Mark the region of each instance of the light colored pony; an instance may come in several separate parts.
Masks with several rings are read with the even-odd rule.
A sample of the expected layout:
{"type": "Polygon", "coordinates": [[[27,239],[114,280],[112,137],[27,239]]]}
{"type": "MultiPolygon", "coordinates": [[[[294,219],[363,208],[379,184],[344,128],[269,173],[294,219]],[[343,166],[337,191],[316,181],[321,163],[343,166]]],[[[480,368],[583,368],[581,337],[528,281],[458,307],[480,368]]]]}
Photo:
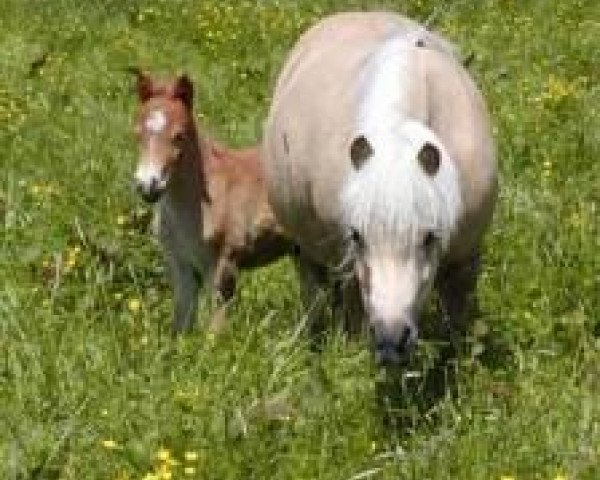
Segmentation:
{"type": "MultiPolygon", "coordinates": [[[[275,218],[268,202],[259,150],[255,147],[239,150],[228,149],[204,136],[198,135],[192,109],[193,97],[193,85],[186,75],[163,82],[154,80],[146,74],[137,71],[137,91],[140,103],[135,126],[140,156],[134,180],[139,192],[146,201],[156,204],[155,225],[164,250],[175,294],[173,332],[191,328],[196,317],[198,304],[198,292],[203,280],[213,287],[217,300],[222,303],[228,301],[234,293],[237,273],[240,268],[250,268],[266,264],[291,251],[292,244],[288,242],[275,218]]],[[[222,319],[223,308],[213,318],[222,319]]]]}
{"type": "Polygon", "coordinates": [[[300,248],[299,269],[306,300],[313,299],[329,273],[346,264],[359,285],[360,293],[346,289],[346,303],[358,298],[374,335],[378,361],[395,364],[418,337],[417,315],[433,283],[437,283],[445,314],[455,325],[463,323],[467,297],[474,288],[478,247],[482,235],[490,221],[497,195],[497,173],[493,142],[484,103],[480,93],[448,43],[412,21],[392,13],[375,12],[369,13],[343,13],[328,17],[305,33],[291,52],[277,81],[270,113],[265,126],[264,151],[270,200],[278,218],[300,248]]]}

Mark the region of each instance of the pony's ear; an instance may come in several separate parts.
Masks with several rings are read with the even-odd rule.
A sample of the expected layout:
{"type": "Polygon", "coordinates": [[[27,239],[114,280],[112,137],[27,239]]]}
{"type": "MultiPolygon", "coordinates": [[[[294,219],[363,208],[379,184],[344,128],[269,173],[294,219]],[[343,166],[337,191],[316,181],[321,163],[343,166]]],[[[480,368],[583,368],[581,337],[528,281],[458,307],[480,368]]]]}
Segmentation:
{"type": "Polygon", "coordinates": [[[187,107],[191,109],[193,104],[194,89],[193,84],[189,77],[185,74],[181,74],[175,82],[173,92],[173,96],[181,100],[187,107]]]}
{"type": "Polygon", "coordinates": [[[353,140],[350,149],[350,155],[351,161],[355,169],[359,170],[373,154],[374,152],[373,148],[368,140],[364,135],[360,135],[353,140]]]}
{"type": "Polygon", "coordinates": [[[432,143],[426,142],[421,149],[418,154],[417,158],[423,169],[428,175],[432,176],[436,174],[439,169],[441,158],[440,150],[434,145],[432,143]]]}
{"type": "Polygon", "coordinates": [[[136,76],[136,88],[139,100],[143,103],[149,99],[154,95],[154,85],[152,80],[150,76],[137,67],[129,67],[127,70],[131,73],[136,76]]]}

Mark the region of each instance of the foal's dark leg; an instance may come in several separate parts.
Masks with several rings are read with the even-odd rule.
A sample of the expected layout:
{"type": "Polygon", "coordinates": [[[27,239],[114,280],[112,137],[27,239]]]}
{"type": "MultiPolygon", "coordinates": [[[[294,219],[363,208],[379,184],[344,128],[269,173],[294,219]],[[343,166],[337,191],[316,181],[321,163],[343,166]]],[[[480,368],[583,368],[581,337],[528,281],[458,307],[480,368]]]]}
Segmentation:
{"type": "Polygon", "coordinates": [[[176,334],[192,328],[196,319],[198,307],[198,295],[200,284],[200,278],[193,266],[174,257],[169,257],[167,261],[174,292],[174,316],[172,326],[173,333],[176,334]]]}
{"type": "Polygon", "coordinates": [[[470,317],[476,308],[476,296],[474,295],[479,267],[479,253],[475,252],[463,262],[451,264],[445,267],[439,272],[436,283],[440,297],[444,325],[447,333],[453,337],[465,335],[470,322],[470,317]]]}

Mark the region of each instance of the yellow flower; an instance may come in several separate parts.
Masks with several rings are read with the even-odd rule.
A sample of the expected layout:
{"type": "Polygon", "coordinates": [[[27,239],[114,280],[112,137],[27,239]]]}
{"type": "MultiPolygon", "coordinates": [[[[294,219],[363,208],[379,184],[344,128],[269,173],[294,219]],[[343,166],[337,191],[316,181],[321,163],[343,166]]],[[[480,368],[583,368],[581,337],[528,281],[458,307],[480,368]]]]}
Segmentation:
{"type": "Polygon", "coordinates": [[[160,449],[159,449],[156,455],[157,459],[158,459],[163,462],[168,462],[171,458],[171,453],[168,449],[162,448],[160,449]]]}
{"type": "Polygon", "coordinates": [[[101,441],[101,445],[105,448],[109,450],[113,450],[119,448],[119,447],[118,443],[114,440],[110,439],[106,439],[101,441]]]}
{"type": "Polygon", "coordinates": [[[198,453],[194,451],[188,451],[184,453],[184,457],[186,461],[190,462],[194,462],[198,460],[198,453]]]}
{"type": "Polygon", "coordinates": [[[162,480],[170,480],[172,477],[172,473],[170,469],[170,465],[162,464],[156,473],[158,478],[162,480]]]}
{"type": "Polygon", "coordinates": [[[184,474],[190,476],[194,475],[196,472],[196,471],[195,467],[190,466],[186,466],[184,469],[184,474]]]}
{"type": "Polygon", "coordinates": [[[159,477],[155,474],[151,472],[145,475],[142,480],[159,480],[159,477]]]}
{"type": "Polygon", "coordinates": [[[126,223],[127,219],[128,218],[124,215],[118,215],[116,222],[117,222],[117,225],[122,226],[126,223]]]}
{"type": "Polygon", "coordinates": [[[513,476],[502,476],[501,475],[500,480],[515,480],[515,477],[513,476]]]}
{"type": "Polygon", "coordinates": [[[133,313],[137,313],[140,310],[141,306],[141,302],[139,299],[135,298],[131,298],[128,302],[128,306],[129,310],[133,313]]]}
{"type": "Polygon", "coordinates": [[[555,480],[567,480],[567,477],[566,476],[561,474],[557,474],[554,479],[555,480]]]}

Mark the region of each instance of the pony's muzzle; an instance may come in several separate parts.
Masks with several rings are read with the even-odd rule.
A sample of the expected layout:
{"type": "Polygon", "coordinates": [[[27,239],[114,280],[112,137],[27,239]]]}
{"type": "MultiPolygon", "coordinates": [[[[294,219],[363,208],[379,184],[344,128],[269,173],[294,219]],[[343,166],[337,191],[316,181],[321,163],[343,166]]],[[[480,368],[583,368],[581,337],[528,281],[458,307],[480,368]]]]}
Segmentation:
{"type": "Polygon", "coordinates": [[[416,328],[411,325],[403,325],[396,334],[389,332],[383,332],[375,330],[373,332],[375,347],[375,359],[378,366],[394,366],[399,364],[406,360],[416,343],[417,333],[416,328]]]}

